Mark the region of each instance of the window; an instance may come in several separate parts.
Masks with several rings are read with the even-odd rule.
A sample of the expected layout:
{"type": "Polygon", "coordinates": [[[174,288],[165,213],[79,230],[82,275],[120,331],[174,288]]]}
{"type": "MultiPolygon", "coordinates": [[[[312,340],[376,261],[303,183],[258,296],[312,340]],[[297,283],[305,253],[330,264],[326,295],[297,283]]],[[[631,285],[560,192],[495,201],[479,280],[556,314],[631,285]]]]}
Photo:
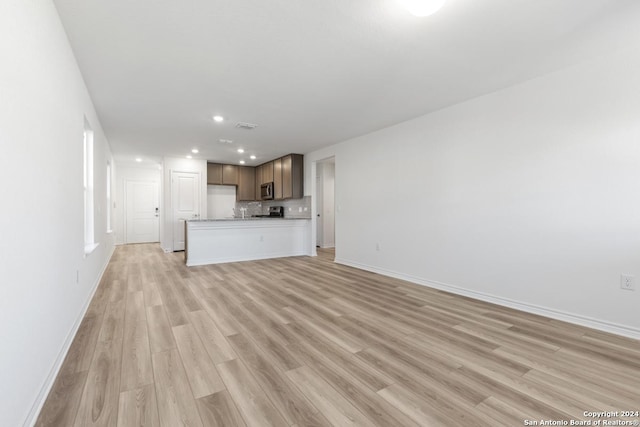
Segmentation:
{"type": "Polygon", "coordinates": [[[107,233],[111,233],[112,231],[111,216],[112,212],[112,201],[111,188],[112,172],[111,163],[107,161],[106,176],[106,209],[107,233]]]}
{"type": "Polygon", "coordinates": [[[94,173],[93,158],[93,149],[94,143],[93,132],[85,117],[84,139],[83,146],[83,160],[84,164],[83,171],[84,193],[84,238],[85,254],[89,254],[94,250],[96,246],[94,238],[94,184],[93,177],[94,173]]]}

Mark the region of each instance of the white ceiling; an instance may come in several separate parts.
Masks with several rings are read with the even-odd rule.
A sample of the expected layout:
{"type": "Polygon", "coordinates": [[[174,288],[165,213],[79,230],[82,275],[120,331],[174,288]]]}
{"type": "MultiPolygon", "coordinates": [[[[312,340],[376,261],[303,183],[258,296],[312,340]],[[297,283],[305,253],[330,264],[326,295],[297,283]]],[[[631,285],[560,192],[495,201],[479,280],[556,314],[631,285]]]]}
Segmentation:
{"type": "Polygon", "coordinates": [[[439,12],[427,18],[411,17],[393,0],[132,0],[54,0],[115,156],[123,161],[138,156],[153,160],[165,156],[185,156],[194,147],[200,148],[199,158],[232,163],[254,152],[259,158],[247,164],[258,164],[289,152],[304,153],[363,134],[625,47],[625,41],[640,36],[640,3],[636,0],[449,0],[439,12]],[[238,120],[259,124],[254,131],[233,128],[238,120]],[[223,124],[214,124],[211,118],[216,113],[228,119],[223,124]],[[232,146],[219,143],[219,138],[234,140],[232,146]],[[240,146],[248,150],[243,157],[234,151],[240,146]]]}

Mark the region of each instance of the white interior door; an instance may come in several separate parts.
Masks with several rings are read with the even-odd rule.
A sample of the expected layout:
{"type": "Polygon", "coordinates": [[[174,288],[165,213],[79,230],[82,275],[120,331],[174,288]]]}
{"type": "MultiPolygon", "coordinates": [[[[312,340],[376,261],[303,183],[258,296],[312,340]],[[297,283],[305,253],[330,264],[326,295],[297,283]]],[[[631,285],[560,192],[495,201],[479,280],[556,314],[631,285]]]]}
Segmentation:
{"type": "Polygon", "coordinates": [[[171,178],[173,225],[173,251],[185,250],[185,220],[200,218],[200,173],[178,172],[172,172],[171,178]]]}
{"type": "Polygon", "coordinates": [[[159,242],[159,222],[158,218],[159,212],[159,198],[158,185],[154,182],[132,181],[126,181],[125,197],[126,203],[125,243],[136,243],[159,242]]]}

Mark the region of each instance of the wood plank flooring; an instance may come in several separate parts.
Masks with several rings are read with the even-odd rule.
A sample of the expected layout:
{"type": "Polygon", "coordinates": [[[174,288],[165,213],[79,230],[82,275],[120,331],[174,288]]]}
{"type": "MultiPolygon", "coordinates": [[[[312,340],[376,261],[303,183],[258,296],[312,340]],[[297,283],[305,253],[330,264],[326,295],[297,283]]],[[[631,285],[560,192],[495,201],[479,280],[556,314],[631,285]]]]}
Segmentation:
{"type": "Polygon", "coordinates": [[[640,342],[442,292],[332,263],[333,251],[320,250],[317,258],[301,257],[186,268],[181,254],[164,254],[156,244],[118,246],[36,424],[40,426],[248,426],[522,426],[526,420],[589,420],[584,411],[640,411],[640,342]]]}

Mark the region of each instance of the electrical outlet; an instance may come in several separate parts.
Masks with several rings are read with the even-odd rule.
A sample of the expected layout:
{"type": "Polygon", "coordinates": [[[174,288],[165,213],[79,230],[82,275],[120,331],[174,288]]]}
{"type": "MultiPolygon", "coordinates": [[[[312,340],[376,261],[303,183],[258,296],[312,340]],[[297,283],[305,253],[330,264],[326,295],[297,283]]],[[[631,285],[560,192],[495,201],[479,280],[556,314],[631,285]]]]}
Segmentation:
{"type": "Polygon", "coordinates": [[[260,242],[263,242],[264,241],[264,237],[262,234],[260,237],[260,242]]]}
{"type": "Polygon", "coordinates": [[[299,207],[298,210],[298,212],[302,212],[302,207],[299,207]]]}
{"type": "Polygon", "coordinates": [[[376,251],[380,251],[380,243],[376,243],[376,251]]]}
{"type": "Polygon", "coordinates": [[[76,284],[79,284],[79,270],[76,270],[76,284]]]}
{"type": "Polygon", "coordinates": [[[634,291],[635,289],[635,280],[634,282],[635,277],[631,275],[624,275],[624,274],[620,276],[620,285],[621,289],[634,291]]]}

